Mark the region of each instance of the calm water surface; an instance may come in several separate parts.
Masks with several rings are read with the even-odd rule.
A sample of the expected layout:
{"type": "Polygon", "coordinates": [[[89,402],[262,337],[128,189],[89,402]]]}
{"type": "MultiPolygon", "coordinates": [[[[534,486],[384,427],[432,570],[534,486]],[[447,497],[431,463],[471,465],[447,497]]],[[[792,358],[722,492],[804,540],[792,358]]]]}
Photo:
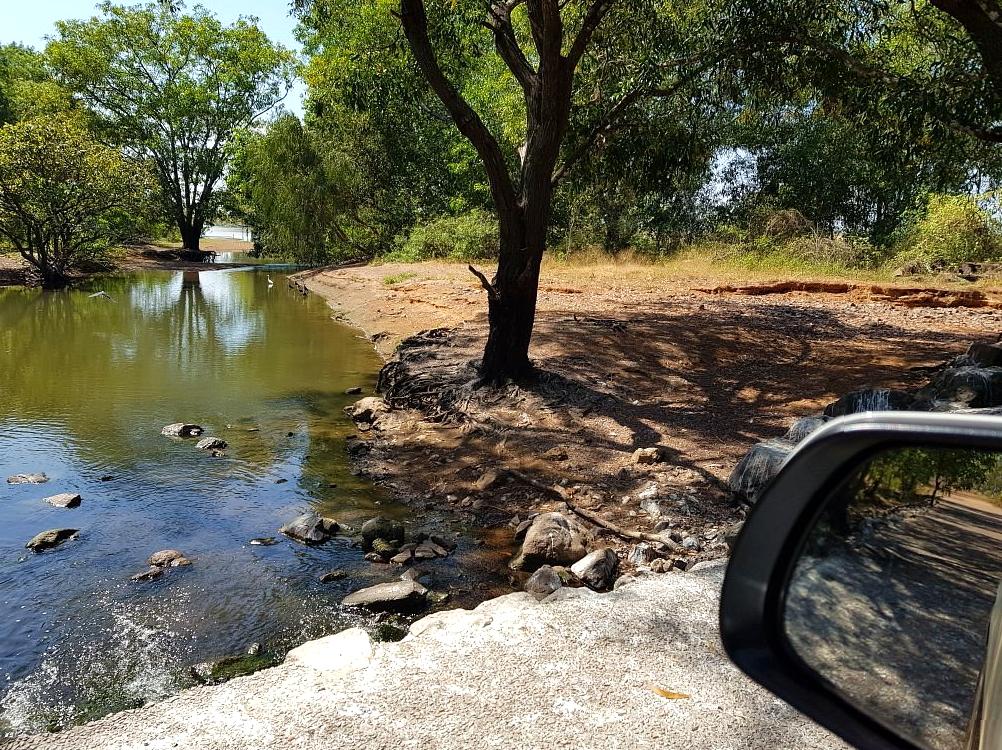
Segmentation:
{"type": "MultiPolygon", "coordinates": [[[[51,479],[46,485],[0,485],[0,736],[60,727],[169,695],[194,683],[186,667],[202,660],[243,652],[254,641],[275,652],[357,623],[337,604],[348,591],[396,575],[382,566],[371,566],[347,537],[313,549],[291,543],[276,533],[286,520],[312,507],[355,527],[378,513],[420,524],[373,486],[349,474],[343,440],[354,431],[341,411],[353,398],[342,394],[350,386],[372,387],[380,363],[368,342],[334,321],[323,301],[288,290],[285,277],[273,269],[252,271],[154,272],[91,281],[88,287],[55,293],[0,288],[0,475],[44,471],[51,479]],[[196,422],[231,445],[218,459],[186,442],[161,437],[161,426],[178,421],[196,422]],[[129,581],[153,551],[179,548],[196,562],[148,584],[129,581]],[[79,538],[43,555],[28,553],[23,544],[36,533],[54,527],[80,528],[79,538]],[[41,498],[68,490],[83,495],[77,509],[50,508],[41,498]],[[317,575],[334,567],[349,571],[346,580],[323,585],[317,575]],[[248,545],[251,538],[275,535],[281,543],[270,547],[248,545]],[[101,289],[113,299],[87,295],[101,289]]],[[[480,584],[458,571],[458,555],[438,563],[457,586],[476,591],[480,584]]]]}

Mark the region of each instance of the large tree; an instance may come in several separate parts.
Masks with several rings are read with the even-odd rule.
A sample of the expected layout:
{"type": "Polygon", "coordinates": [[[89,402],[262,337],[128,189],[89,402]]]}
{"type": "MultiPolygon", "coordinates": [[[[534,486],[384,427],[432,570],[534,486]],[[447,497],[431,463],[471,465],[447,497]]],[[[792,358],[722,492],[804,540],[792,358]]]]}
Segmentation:
{"type": "Polygon", "coordinates": [[[65,21],[57,23],[57,34],[45,51],[60,81],[80,97],[102,120],[108,137],[155,165],[164,207],[178,229],[185,248],[198,251],[202,230],[212,219],[218,204],[217,190],[227,164],[227,146],[235,134],[274,108],[288,92],[294,69],[293,54],[268,39],[252,18],[242,18],[227,27],[200,6],[185,14],[182,2],[156,3],[127,7],[105,3],[99,6],[100,15],[85,21],[65,21]]]}
{"type": "Polygon", "coordinates": [[[110,245],[130,231],[134,214],[141,214],[152,185],[143,166],[124,158],[118,150],[95,141],[78,115],[38,117],[0,127],[0,239],[13,246],[35,271],[46,288],[63,286],[73,268],[104,253],[110,245]]]}
{"type": "MultiPolygon", "coordinates": [[[[400,23],[413,63],[455,126],[470,143],[483,167],[499,225],[499,261],[493,279],[474,269],[488,295],[489,332],[480,368],[482,381],[491,384],[526,376],[532,370],[528,354],[534,322],[541,260],[547,244],[555,191],[574,163],[585,157],[611,134],[613,124],[638,103],[674,94],[679,84],[703,70],[702,59],[681,43],[692,39],[673,32],[677,26],[699,26],[703,3],[684,8],[641,0],[628,5],[609,0],[463,0],[426,6],[424,0],[401,0],[390,3],[367,0],[373,9],[394,13],[400,23]],[[503,118],[484,112],[491,102],[468,84],[467,70],[484,65],[484,59],[495,60],[521,95],[520,141],[510,143],[503,118]],[[610,44],[603,55],[594,55],[605,32],[616,29],[616,41],[633,34],[648,40],[643,60],[624,61],[610,44]],[[600,109],[601,113],[575,144],[565,144],[575,110],[600,109]],[[643,66],[659,53],[657,63],[643,66]],[[578,75],[584,67],[590,69],[587,76],[578,75]],[[606,77],[613,83],[601,86],[606,77]]],[[[301,13],[335,18],[353,3],[335,0],[296,0],[301,13]]]]}

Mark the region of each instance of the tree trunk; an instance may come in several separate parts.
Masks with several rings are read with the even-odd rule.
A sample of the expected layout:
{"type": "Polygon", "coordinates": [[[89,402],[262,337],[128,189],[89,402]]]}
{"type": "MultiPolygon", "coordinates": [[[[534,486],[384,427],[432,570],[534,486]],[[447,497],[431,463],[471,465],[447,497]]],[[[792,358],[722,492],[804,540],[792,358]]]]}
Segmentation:
{"type": "Polygon", "coordinates": [[[499,217],[501,228],[501,249],[497,272],[488,295],[489,332],[480,368],[481,381],[488,385],[499,385],[509,380],[523,380],[531,373],[532,367],[528,354],[534,323],[537,300],[540,265],[545,245],[545,237],[530,237],[520,211],[499,217]]]}
{"type": "Polygon", "coordinates": [[[178,221],[178,225],[182,241],[183,249],[194,251],[199,251],[202,227],[197,225],[189,219],[182,219],[178,221]]]}

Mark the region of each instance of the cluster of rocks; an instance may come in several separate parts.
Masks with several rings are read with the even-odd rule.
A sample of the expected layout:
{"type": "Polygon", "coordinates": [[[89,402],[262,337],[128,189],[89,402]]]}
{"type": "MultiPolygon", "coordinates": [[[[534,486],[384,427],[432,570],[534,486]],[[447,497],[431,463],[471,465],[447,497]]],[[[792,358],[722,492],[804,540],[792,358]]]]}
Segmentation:
{"type": "Polygon", "coordinates": [[[911,391],[877,388],[861,389],[847,393],[826,407],[822,415],[805,417],[795,421],[784,436],[756,444],[736,465],[729,478],[729,487],[735,498],[750,504],[754,503],[778,472],[796,445],[834,417],[869,411],[915,411],[1002,414],[1002,343],[972,343],[965,354],[946,363],[923,388],[911,391]]]}
{"type": "Polygon", "coordinates": [[[174,549],[167,549],[156,552],[147,559],[148,568],[132,576],[131,581],[151,581],[160,578],[168,569],[190,566],[193,562],[181,552],[174,549]]]}
{"type": "Polygon", "coordinates": [[[380,517],[368,520],[361,528],[362,545],[366,559],[372,562],[405,565],[415,562],[447,557],[457,547],[454,541],[442,535],[418,531],[407,535],[401,522],[380,517]]]}
{"type": "MultiPolygon", "coordinates": [[[[77,537],[80,529],[70,528],[55,528],[43,531],[37,534],[26,543],[25,547],[33,552],[42,552],[59,546],[65,542],[77,537]]],[[[81,504],[82,498],[79,493],[66,492],[44,497],[42,501],[54,507],[66,509],[75,508],[81,504]]],[[[49,477],[43,472],[36,473],[25,473],[8,476],[6,480],[8,484],[18,485],[23,484],[43,484],[49,482],[49,477]]]]}
{"type": "Polygon", "coordinates": [[[204,427],[191,423],[173,423],[162,427],[161,434],[168,437],[185,439],[189,438],[200,437],[195,446],[198,450],[212,451],[214,455],[219,455],[218,451],[228,448],[227,442],[221,438],[209,436],[201,437],[204,433],[204,427]]]}

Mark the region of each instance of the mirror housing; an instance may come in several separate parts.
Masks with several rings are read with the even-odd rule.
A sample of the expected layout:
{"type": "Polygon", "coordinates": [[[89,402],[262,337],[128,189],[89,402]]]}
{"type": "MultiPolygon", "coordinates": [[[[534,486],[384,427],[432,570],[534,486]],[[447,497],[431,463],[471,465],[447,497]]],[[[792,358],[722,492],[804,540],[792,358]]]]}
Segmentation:
{"type": "Polygon", "coordinates": [[[787,590],[798,558],[819,517],[832,500],[836,487],[851,473],[880,452],[891,448],[912,447],[973,448],[1002,451],[1002,418],[958,413],[876,412],[835,419],[805,440],[790,456],[752,509],[736,542],[728,566],[721,595],[720,630],[725,652],[744,673],[804,714],[856,747],[880,749],[901,748],[918,750],[918,746],[881,720],[853,705],[803,662],[791,648],[784,627],[787,590]]]}

